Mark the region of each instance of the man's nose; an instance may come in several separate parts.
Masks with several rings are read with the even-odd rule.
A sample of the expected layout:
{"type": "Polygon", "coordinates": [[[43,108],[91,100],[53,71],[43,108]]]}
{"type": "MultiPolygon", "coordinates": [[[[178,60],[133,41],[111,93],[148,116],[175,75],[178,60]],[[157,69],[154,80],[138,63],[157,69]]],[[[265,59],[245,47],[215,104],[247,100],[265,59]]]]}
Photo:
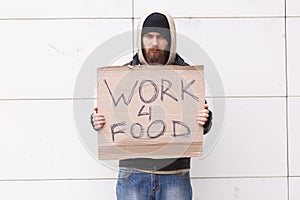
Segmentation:
{"type": "Polygon", "coordinates": [[[152,41],[152,45],[153,47],[157,47],[158,46],[158,42],[157,37],[153,37],[152,41]]]}

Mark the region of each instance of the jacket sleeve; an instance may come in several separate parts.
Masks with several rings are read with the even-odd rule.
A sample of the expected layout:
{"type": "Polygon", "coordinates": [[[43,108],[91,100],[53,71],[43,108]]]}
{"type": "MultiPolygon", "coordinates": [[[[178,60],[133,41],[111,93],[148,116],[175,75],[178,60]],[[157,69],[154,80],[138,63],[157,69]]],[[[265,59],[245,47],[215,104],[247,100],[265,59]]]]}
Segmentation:
{"type": "Polygon", "coordinates": [[[204,135],[208,133],[210,130],[212,126],[212,113],[209,109],[209,116],[207,122],[205,123],[203,127],[204,129],[203,133],[204,135]]]}
{"type": "Polygon", "coordinates": [[[94,127],[93,120],[93,112],[90,117],[90,121],[91,125],[95,131],[99,131],[94,127]]]}
{"type": "MultiPolygon", "coordinates": [[[[204,135],[208,133],[210,130],[212,126],[212,118],[213,120],[212,114],[213,114],[211,110],[209,110],[209,116],[207,122],[205,123],[203,127],[204,129],[203,133],[204,135]]],[[[206,99],[205,101],[205,105],[207,103],[206,99]]]]}

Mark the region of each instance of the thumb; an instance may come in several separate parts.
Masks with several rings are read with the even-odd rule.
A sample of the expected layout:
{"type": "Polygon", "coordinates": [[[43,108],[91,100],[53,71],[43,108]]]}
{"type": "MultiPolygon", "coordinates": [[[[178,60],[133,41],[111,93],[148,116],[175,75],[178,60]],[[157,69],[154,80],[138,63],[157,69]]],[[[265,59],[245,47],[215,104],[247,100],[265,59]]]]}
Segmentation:
{"type": "Polygon", "coordinates": [[[94,110],[97,114],[98,112],[98,107],[94,107],[93,111],[94,110]]]}
{"type": "Polygon", "coordinates": [[[204,104],[204,108],[207,109],[208,109],[209,105],[208,107],[208,104],[204,104]]]}

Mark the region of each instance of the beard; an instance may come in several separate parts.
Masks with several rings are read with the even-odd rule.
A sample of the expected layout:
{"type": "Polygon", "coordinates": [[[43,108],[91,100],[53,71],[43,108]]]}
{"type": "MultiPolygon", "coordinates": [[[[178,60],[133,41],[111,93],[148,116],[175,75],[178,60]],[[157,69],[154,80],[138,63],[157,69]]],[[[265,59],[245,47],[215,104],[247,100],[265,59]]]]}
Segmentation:
{"type": "Polygon", "coordinates": [[[162,65],[166,63],[167,61],[167,52],[165,50],[155,49],[144,49],[144,53],[146,61],[151,65],[162,65]]]}

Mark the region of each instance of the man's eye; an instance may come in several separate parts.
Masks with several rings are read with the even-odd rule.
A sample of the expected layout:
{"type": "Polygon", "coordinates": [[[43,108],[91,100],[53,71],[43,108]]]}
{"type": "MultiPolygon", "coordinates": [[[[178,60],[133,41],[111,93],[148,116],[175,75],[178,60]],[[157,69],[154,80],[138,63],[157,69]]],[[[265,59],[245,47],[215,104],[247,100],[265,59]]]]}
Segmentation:
{"type": "Polygon", "coordinates": [[[158,35],[158,39],[163,39],[167,38],[163,35],[160,35],[159,37],[158,35]]]}

